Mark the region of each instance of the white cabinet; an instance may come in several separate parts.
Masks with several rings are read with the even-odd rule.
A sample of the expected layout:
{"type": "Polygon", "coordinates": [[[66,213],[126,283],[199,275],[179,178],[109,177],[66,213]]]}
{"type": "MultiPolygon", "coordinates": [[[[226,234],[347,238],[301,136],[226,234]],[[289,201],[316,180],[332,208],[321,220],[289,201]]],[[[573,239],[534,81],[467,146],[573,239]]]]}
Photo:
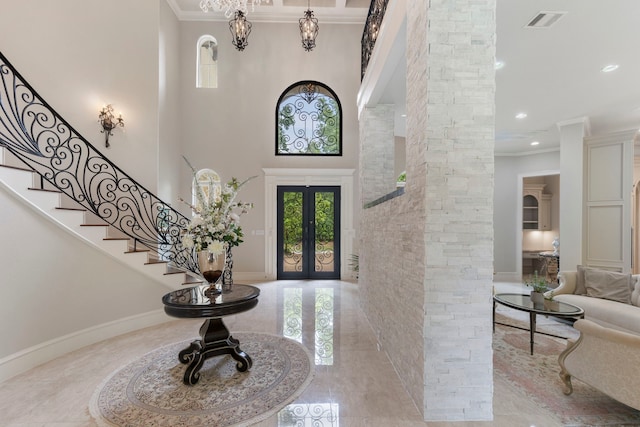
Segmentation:
{"type": "Polygon", "coordinates": [[[551,230],[551,203],[552,195],[543,193],[545,184],[525,184],[523,190],[523,229],[528,230],[551,230]]]}
{"type": "Polygon", "coordinates": [[[541,196],[539,208],[539,230],[551,230],[551,203],[552,195],[543,193],[541,196]]]}

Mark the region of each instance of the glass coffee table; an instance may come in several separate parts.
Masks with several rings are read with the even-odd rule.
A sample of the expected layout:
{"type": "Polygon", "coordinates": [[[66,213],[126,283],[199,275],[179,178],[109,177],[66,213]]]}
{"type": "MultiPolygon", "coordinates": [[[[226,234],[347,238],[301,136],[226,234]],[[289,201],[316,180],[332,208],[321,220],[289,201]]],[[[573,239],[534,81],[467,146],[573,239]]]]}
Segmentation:
{"type": "Polygon", "coordinates": [[[528,312],[530,323],[529,327],[530,335],[530,349],[532,356],[534,351],[534,335],[536,332],[544,335],[552,336],[558,338],[566,338],[547,333],[536,331],[536,316],[539,314],[561,318],[580,318],[584,316],[584,310],[574,305],[567,303],[554,300],[546,300],[542,303],[533,303],[528,294],[499,293],[494,295],[493,300],[493,327],[494,333],[496,323],[506,326],[513,327],[519,329],[526,330],[528,329],[512,325],[496,322],[495,315],[496,303],[518,310],[528,312]]]}

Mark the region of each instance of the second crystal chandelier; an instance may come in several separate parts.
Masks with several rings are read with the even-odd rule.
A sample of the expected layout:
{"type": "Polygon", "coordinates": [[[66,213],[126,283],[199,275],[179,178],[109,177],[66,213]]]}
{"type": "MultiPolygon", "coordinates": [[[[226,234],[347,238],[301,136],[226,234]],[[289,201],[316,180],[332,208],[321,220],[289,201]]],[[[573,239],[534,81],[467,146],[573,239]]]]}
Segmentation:
{"type": "Polygon", "coordinates": [[[256,5],[260,5],[262,2],[269,3],[269,0],[200,0],[200,8],[205,12],[215,9],[224,10],[226,18],[230,18],[237,11],[241,11],[246,16],[248,12],[248,5],[251,4],[251,10],[254,11],[256,5]]]}

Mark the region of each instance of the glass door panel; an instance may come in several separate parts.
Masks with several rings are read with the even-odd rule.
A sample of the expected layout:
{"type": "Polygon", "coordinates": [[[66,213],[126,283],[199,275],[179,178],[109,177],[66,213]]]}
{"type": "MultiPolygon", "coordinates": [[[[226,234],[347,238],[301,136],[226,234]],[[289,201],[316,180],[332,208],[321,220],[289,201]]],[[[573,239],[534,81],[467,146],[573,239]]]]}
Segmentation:
{"type": "Polygon", "coordinates": [[[297,191],[287,191],[283,193],[284,215],[283,239],[281,249],[283,253],[282,265],[283,271],[290,272],[299,272],[303,270],[304,253],[303,249],[303,192],[297,191]]]}
{"type": "Polygon", "coordinates": [[[335,272],[334,258],[334,230],[335,196],[334,192],[321,192],[319,191],[315,193],[315,204],[314,208],[315,214],[315,237],[314,272],[335,272]]]}

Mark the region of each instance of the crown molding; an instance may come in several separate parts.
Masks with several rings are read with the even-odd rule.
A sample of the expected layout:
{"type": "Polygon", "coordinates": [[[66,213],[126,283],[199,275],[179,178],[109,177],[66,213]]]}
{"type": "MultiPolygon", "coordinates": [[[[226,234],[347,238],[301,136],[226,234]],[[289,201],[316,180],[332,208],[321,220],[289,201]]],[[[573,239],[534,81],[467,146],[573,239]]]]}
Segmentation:
{"type": "MultiPolygon", "coordinates": [[[[314,14],[319,20],[320,25],[325,24],[351,24],[364,25],[369,10],[359,8],[347,8],[341,9],[337,14],[335,8],[320,7],[312,7],[314,14]]],[[[258,10],[248,12],[247,17],[252,23],[256,22],[279,23],[294,23],[298,24],[306,8],[278,7],[273,6],[268,8],[262,8],[258,10]]],[[[231,19],[226,17],[223,12],[182,11],[174,0],[167,0],[179,21],[187,21],[222,22],[227,22],[231,19]]]]}

